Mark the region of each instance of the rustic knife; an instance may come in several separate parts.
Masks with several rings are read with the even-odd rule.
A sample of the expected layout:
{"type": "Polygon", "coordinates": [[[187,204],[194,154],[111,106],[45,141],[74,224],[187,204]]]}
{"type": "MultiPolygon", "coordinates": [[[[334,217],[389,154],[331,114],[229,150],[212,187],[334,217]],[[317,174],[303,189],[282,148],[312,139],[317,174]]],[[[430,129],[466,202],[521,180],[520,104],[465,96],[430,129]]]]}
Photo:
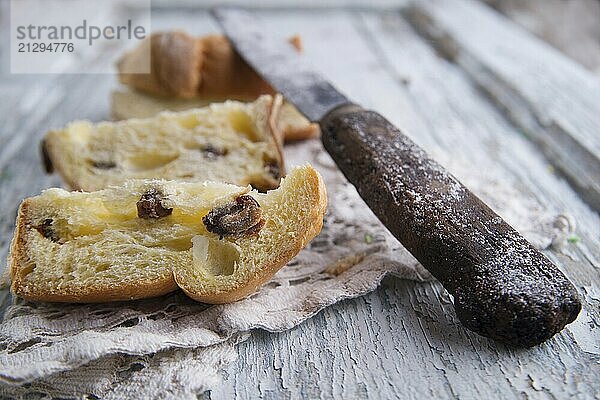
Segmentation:
{"type": "Polygon", "coordinates": [[[443,285],[453,296],[457,316],[466,327],[482,335],[513,345],[532,346],[547,340],[576,318],[582,308],[577,291],[561,271],[501,218],[391,123],[374,111],[368,111],[353,103],[310,67],[285,40],[279,40],[266,35],[249,12],[233,8],[217,8],[214,14],[239,54],[266,80],[311,120],[321,124],[323,145],[346,177],[356,188],[359,194],[387,228],[443,285]]]}

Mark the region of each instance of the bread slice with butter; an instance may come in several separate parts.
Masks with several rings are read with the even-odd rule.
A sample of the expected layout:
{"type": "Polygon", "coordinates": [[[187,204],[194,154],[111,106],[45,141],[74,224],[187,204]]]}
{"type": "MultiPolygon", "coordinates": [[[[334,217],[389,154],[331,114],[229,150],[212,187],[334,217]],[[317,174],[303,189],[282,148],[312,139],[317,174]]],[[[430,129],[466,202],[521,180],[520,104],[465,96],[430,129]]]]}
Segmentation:
{"type": "Polygon", "coordinates": [[[71,188],[89,191],[99,190],[112,185],[118,185],[129,179],[155,179],[198,181],[221,181],[241,185],[250,185],[262,191],[277,187],[280,178],[285,173],[281,147],[281,135],[277,124],[282,102],[282,97],[265,95],[250,103],[227,101],[202,108],[179,112],[164,112],[149,118],[93,124],[87,121],[73,122],[63,129],[49,132],[43,141],[42,148],[48,171],[56,169],[71,188]]]}
{"type": "Polygon", "coordinates": [[[327,200],[325,187],[319,173],[307,165],[295,169],[282,180],[280,187],[265,194],[246,187],[214,182],[191,183],[159,180],[131,180],[123,185],[89,193],[50,189],[35,197],[25,199],[20,206],[15,234],[11,246],[9,262],[13,293],[27,300],[61,302],[101,302],[144,298],[163,294],[181,287],[191,298],[208,303],[224,303],[238,300],[253,292],[300,251],[321,229],[327,200]]]}

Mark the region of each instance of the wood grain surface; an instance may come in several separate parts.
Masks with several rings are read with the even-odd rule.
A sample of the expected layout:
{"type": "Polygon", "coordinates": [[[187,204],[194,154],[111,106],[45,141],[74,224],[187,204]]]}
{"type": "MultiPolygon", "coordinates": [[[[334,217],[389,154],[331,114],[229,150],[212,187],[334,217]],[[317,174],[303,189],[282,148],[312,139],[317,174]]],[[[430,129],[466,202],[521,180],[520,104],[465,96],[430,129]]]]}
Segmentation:
{"type": "Polygon", "coordinates": [[[566,2],[561,0],[482,0],[504,14],[516,23],[544,40],[584,66],[600,77],[600,22],[600,3],[596,0],[570,0],[566,2]]]}
{"type": "Polygon", "coordinates": [[[564,175],[581,195],[596,211],[600,211],[600,129],[600,80],[593,74],[555,49],[529,34],[483,4],[470,0],[435,0],[423,2],[415,2],[406,13],[417,29],[433,41],[440,54],[461,66],[481,89],[525,135],[535,141],[554,166],[564,175]]]}
{"type": "MultiPolygon", "coordinates": [[[[455,316],[448,296],[438,283],[417,283],[387,278],[380,289],[364,297],[338,303],[294,329],[278,334],[257,331],[238,347],[241,357],[225,371],[223,385],[203,396],[211,399],[362,398],[524,398],[539,399],[572,398],[591,399],[600,397],[600,278],[599,274],[600,218],[561,175],[555,174],[547,158],[496,105],[467,68],[439,56],[428,41],[415,32],[399,12],[331,9],[259,10],[266,29],[284,37],[297,32],[303,36],[307,58],[348,95],[364,106],[379,111],[460,178],[460,170],[453,167],[453,159],[471,165],[479,172],[513,187],[520,202],[532,203],[552,213],[568,213],[577,224],[576,236],[560,250],[544,251],[573,280],[585,303],[578,320],[550,341],[530,350],[515,350],[476,335],[462,327],[455,316]]],[[[38,154],[38,143],[45,131],[74,119],[86,118],[96,121],[109,118],[108,101],[110,89],[117,85],[113,75],[49,75],[27,76],[10,75],[5,71],[0,79],[0,258],[5,259],[19,200],[50,186],[61,185],[57,177],[45,175],[38,154]]],[[[153,29],[181,28],[195,34],[217,32],[216,25],[205,11],[160,9],[153,13],[153,29]]],[[[576,113],[588,113],[596,106],[578,102],[576,113]]],[[[7,14],[3,7],[0,31],[7,33],[7,14]]],[[[4,60],[8,50],[0,47],[0,54],[4,60]]],[[[527,37],[529,45],[534,46],[537,40],[527,37]]],[[[0,297],[9,301],[6,290],[0,297]]],[[[97,58],[80,62],[99,62],[97,58]]]]}

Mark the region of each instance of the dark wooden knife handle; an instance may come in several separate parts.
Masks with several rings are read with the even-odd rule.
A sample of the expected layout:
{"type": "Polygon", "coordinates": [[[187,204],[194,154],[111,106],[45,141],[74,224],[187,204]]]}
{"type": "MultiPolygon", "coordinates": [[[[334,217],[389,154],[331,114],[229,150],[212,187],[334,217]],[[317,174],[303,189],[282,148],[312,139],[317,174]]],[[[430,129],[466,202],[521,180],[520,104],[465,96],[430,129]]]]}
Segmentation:
{"type": "Polygon", "coordinates": [[[334,109],[321,122],[323,144],[349,181],[354,184],[360,195],[388,229],[443,285],[454,297],[454,306],[459,320],[468,328],[482,335],[510,344],[521,346],[532,346],[547,340],[576,318],[582,306],[576,289],[559,269],[477,197],[381,115],[350,104],[334,109]]]}

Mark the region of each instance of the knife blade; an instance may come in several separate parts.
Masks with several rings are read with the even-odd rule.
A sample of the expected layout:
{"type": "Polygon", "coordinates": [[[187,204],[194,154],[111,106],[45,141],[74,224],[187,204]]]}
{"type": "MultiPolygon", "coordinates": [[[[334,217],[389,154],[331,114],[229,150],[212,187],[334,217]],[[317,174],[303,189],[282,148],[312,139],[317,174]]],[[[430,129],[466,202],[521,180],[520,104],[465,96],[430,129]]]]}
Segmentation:
{"type": "Polygon", "coordinates": [[[311,120],[320,123],[323,145],[347,179],[354,185],[362,198],[394,236],[432,273],[453,296],[456,314],[464,326],[482,335],[516,346],[532,346],[547,340],[575,319],[581,310],[581,303],[576,289],[559,269],[499,216],[390,122],[376,112],[366,110],[350,101],[318,73],[283,40],[265,35],[250,12],[234,8],[216,8],[213,13],[239,54],[261,75],[311,120]]]}

